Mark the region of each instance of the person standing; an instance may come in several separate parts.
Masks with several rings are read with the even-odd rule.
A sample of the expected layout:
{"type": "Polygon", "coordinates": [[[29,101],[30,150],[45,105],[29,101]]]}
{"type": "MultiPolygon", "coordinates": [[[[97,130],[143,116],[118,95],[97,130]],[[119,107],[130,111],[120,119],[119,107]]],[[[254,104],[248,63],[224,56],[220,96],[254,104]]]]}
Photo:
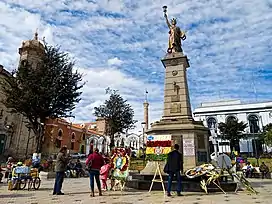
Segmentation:
{"type": "Polygon", "coordinates": [[[262,174],[262,179],[264,179],[267,175],[269,173],[269,169],[267,165],[266,166],[264,162],[262,162],[262,163],[259,169],[260,169],[260,171],[262,174]]]}
{"type": "Polygon", "coordinates": [[[100,176],[102,183],[102,190],[106,191],[108,189],[107,186],[107,180],[109,176],[109,173],[111,169],[110,161],[107,158],[105,161],[106,164],[102,166],[100,172],[100,176]]]}
{"type": "Polygon", "coordinates": [[[177,187],[176,192],[177,190],[177,196],[182,196],[181,191],[181,177],[180,173],[182,165],[182,156],[180,152],[179,151],[179,145],[177,144],[174,145],[174,150],[168,154],[167,162],[164,168],[164,172],[168,174],[168,181],[167,192],[167,196],[171,196],[171,192],[172,182],[175,175],[177,179],[177,187]]]}
{"type": "Polygon", "coordinates": [[[65,146],[61,148],[57,156],[55,168],[56,175],[54,188],[53,193],[53,195],[65,195],[63,194],[65,193],[61,192],[62,186],[64,179],[65,172],[68,162],[69,159],[67,153],[67,147],[65,146]]]}
{"type": "Polygon", "coordinates": [[[99,196],[102,196],[101,186],[100,179],[100,170],[101,168],[104,164],[104,160],[101,154],[99,154],[99,150],[97,149],[96,148],[95,152],[89,155],[86,161],[86,165],[88,168],[90,180],[90,184],[91,192],[90,196],[93,197],[94,197],[94,178],[95,178],[99,192],[99,196]]]}

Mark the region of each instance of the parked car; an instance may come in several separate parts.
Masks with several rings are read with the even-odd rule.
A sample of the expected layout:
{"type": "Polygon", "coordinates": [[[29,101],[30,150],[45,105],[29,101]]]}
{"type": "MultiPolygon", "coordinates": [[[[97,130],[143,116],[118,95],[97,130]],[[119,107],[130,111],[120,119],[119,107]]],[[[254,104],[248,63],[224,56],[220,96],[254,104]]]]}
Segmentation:
{"type": "Polygon", "coordinates": [[[72,155],[71,153],[71,157],[74,159],[79,159],[87,157],[86,156],[86,154],[77,153],[73,153],[72,155]]]}

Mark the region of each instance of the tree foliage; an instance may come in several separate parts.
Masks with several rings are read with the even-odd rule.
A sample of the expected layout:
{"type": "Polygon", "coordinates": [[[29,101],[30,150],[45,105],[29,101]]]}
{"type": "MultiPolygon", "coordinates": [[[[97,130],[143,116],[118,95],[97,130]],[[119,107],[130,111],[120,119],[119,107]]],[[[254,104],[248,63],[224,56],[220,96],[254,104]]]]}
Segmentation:
{"type": "Polygon", "coordinates": [[[262,135],[262,139],[263,139],[266,145],[271,146],[272,146],[272,123],[267,124],[265,127],[264,125],[264,129],[263,127],[264,131],[262,135]]]}
{"type": "Polygon", "coordinates": [[[108,89],[106,89],[106,93],[109,93],[110,95],[109,99],[104,102],[104,104],[94,108],[95,112],[94,113],[95,116],[103,118],[107,121],[108,125],[108,132],[111,137],[111,142],[110,146],[114,148],[114,134],[117,133],[123,133],[130,129],[133,129],[135,126],[136,120],[133,120],[134,115],[134,111],[131,106],[131,105],[127,103],[127,100],[124,100],[117,90],[112,90],[108,89]]]}
{"type": "Polygon", "coordinates": [[[21,113],[28,119],[32,129],[37,137],[37,151],[39,152],[41,148],[41,141],[44,127],[42,126],[47,118],[54,118],[71,116],[70,115],[75,106],[81,99],[80,98],[81,92],[79,91],[84,84],[80,83],[82,80],[82,74],[73,71],[74,62],[70,60],[67,53],[60,51],[60,47],[55,47],[45,44],[45,53],[42,57],[41,63],[39,63],[37,67],[33,67],[32,63],[27,61],[22,61],[17,69],[12,72],[12,77],[6,78],[3,84],[3,90],[6,97],[3,102],[7,108],[11,109],[15,112],[21,113]]]}
{"type": "Polygon", "coordinates": [[[231,150],[232,149],[239,144],[239,140],[243,138],[243,133],[246,128],[247,128],[247,124],[243,122],[244,121],[239,122],[236,120],[227,120],[226,123],[219,123],[218,127],[220,131],[221,135],[222,134],[224,138],[225,139],[230,141],[231,150]]]}

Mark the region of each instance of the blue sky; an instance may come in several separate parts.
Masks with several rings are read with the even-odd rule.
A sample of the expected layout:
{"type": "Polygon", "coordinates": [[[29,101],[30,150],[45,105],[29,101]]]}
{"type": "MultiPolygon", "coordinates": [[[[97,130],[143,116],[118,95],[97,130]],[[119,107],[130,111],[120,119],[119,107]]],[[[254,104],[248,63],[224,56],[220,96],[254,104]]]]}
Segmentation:
{"type": "Polygon", "coordinates": [[[76,60],[76,68],[83,72],[86,85],[83,90],[82,100],[75,109],[76,122],[94,120],[93,109],[106,99],[105,88],[110,87],[118,89],[134,108],[135,112],[135,118],[141,122],[143,117],[143,104],[145,89],[149,90],[150,112],[150,122],[160,119],[163,106],[163,99],[164,69],[160,61],[165,54],[167,48],[168,30],[163,17],[162,6],[167,4],[169,18],[176,17],[179,25],[187,34],[187,39],[183,43],[183,50],[190,60],[191,66],[188,70],[188,76],[191,102],[193,108],[197,107],[201,102],[234,99],[240,99],[245,102],[264,101],[272,100],[272,4],[271,0],[248,1],[234,0],[182,0],[170,0],[166,1],[158,0],[139,0],[135,1],[127,0],[60,0],[56,1],[50,0],[37,1],[31,0],[0,0],[0,63],[10,70],[17,66],[19,57],[18,48],[23,40],[31,39],[37,27],[40,39],[45,38],[47,42],[54,45],[58,44],[76,60]]]}

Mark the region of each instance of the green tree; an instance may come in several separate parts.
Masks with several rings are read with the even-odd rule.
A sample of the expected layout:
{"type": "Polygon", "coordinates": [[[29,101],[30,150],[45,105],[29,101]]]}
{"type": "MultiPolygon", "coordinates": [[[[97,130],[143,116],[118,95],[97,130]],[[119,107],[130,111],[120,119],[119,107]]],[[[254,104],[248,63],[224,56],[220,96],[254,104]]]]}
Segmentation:
{"type": "Polygon", "coordinates": [[[232,151],[233,149],[239,151],[239,142],[243,137],[243,133],[245,129],[246,127],[247,129],[247,124],[241,121],[242,122],[238,122],[237,120],[227,120],[226,123],[219,123],[218,127],[223,138],[230,141],[230,147],[232,151]]]}
{"type": "Polygon", "coordinates": [[[264,130],[262,135],[262,139],[266,145],[271,146],[272,146],[272,123],[267,124],[266,126],[264,126],[263,130],[264,130]]]}
{"type": "Polygon", "coordinates": [[[106,89],[106,94],[110,94],[110,95],[109,99],[104,102],[104,104],[94,108],[95,112],[94,115],[98,117],[104,118],[107,121],[108,125],[108,133],[110,136],[111,140],[110,147],[114,147],[114,137],[115,133],[123,133],[130,129],[133,129],[135,126],[136,120],[133,120],[134,114],[134,112],[130,104],[127,103],[127,100],[124,100],[117,90],[112,90],[109,88],[106,89]]]}
{"type": "Polygon", "coordinates": [[[73,71],[74,63],[69,57],[67,53],[60,51],[60,47],[55,47],[44,44],[45,52],[39,65],[35,68],[27,61],[22,61],[17,69],[12,72],[12,77],[7,78],[2,84],[4,93],[6,97],[3,101],[6,107],[11,109],[14,112],[23,114],[28,120],[37,140],[36,152],[40,152],[42,144],[42,138],[44,135],[44,124],[47,118],[69,117],[76,104],[81,100],[80,98],[81,92],[79,91],[85,83],[80,83],[82,80],[82,75],[76,71],[73,71]]]}

